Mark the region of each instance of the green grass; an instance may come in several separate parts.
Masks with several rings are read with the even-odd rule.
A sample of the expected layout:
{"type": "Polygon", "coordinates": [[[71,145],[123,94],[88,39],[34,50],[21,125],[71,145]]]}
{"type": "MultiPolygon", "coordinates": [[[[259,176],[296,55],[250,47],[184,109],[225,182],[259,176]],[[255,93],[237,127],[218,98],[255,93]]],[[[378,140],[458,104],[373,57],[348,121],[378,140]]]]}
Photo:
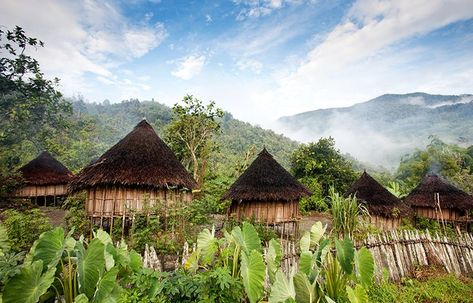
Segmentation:
{"type": "Polygon", "coordinates": [[[443,275],[441,276],[431,277],[425,280],[407,279],[399,284],[384,282],[374,285],[369,292],[370,301],[383,303],[387,302],[422,303],[429,303],[434,302],[445,303],[456,302],[460,303],[473,302],[473,279],[462,278],[458,278],[453,275],[443,275]]]}

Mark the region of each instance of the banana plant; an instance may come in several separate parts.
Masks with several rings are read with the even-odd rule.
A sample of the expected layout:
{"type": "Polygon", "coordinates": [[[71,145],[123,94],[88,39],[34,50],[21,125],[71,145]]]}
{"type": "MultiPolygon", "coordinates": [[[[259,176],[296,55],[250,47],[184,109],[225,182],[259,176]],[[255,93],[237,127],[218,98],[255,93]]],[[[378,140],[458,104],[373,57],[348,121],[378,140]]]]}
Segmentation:
{"type": "Polygon", "coordinates": [[[141,256],[135,252],[128,252],[126,245],[122,241],[119,245],[114,246],[110,237],[106,232],[100,230],[95,234],[93,239],[88,243],[81,237],[78,241],[71,237],[73,230],[65,236],[63,228],[57,228],[42,234],[32,247],[26,258],[20,273],[14,276],[5,286],[2,298],[4,303],[16,302],[34,303],[54,298],[58,302],[72,303],[77,302],[115,302],[121,291],[121,287],[117,281],[119,277],[127,272],[138,271],[141,267],[141,256]]]}

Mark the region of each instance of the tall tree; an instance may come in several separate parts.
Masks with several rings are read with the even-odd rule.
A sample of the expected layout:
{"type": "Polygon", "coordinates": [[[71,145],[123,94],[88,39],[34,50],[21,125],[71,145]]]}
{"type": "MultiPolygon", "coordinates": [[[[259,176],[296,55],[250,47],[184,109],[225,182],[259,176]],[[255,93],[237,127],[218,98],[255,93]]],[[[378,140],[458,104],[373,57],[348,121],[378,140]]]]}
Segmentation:
{"type": "Polygon", "coordinates": [[[204,177],[208,160],[211,152],[217,147],[213,139],[220,129],[219,118],[223,117],[223,111],[215,106],[214,101],[204,106],[203,102],[191,95],[186,95],[183,99],[182,104],[175,104],[172,109],[174,114],[171,122],[166,129],[166,139],[168,143],[186,167],[192,171],[194,178],[200,186],[204,177]]]}
{"type": "Polygon", "coordinates": [[[307,185],[314,183],[314,180],[319,183],[322,188],[323,197],[328,196],[330,187],[333,186],[336,191],[343,192],[353,183],[356,178],[356,174],[352,167],[352,163],[343,157],[339,150],[335,148],[335,140],[330,136],[329,138],[321,138],[319,141],[307,144],[302,144],[293,154],[291,160],[291,168],[295,177],[299,179],[307,185]]]}
{"type": "Polygon", "coordinates": [[[44,43],[36,38],[28,37],[22,28],[17,26],[12,30],[0,30],[0,144],[4,152],[0,152],[0,161],[9,168],[17,165],[20,160],[19,152],[26,146],[30,147],[31,152],[37,152],[45,148],[47,138],[56,130],[63,128],[66,124],[66,117],[72,113],[71,104],[65,100],[57,89],[59,79],[47,80],[41,71],[38,61],[28,54],[31,48],[43,47],[44,43]],[[16,150],[16,153],[4,154],[8,150],[16,150]]]}

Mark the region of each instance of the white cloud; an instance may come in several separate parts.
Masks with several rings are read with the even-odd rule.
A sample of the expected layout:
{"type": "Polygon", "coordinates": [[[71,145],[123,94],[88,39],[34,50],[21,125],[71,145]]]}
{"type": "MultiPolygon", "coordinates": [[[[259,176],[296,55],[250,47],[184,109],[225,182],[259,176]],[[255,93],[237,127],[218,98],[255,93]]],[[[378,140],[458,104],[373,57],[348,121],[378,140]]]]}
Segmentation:
{"type": "Polygon", "coordinates": [[[180,78],[184,80],[188,80],[194,77],[200,73],[205,63],[206,57],[203,55],[199,56],[195,56],[191,55],[192,56],[185,57],[178,60],[177,65],[177,69],[170,73],[174,76],[180,78]]]}
{"type": "Polygon", "coordinates": [[[287,4],[295,5],[293,4],[299,4],[304,1],[284,0],[233,0],[234,4],[242,7],[236,18],[239,22],[248,18],[256,18],[264,16],[271,14],[275,10],[280,9],[287,4]]]}
{"type": "MultiPolygon", "coordinates": [[[[364,101],[381,93],[396,91],[407,92],[432,89],[436,92],[454,82],[460,84],[458,78],[466,79],[471,74],[467,60],[460,64],[462,75],[451,73],[449,79],[445,79],[445,71],[454,69],[457,65],[449,66],[456,58],[449,57],[445,65],[434,61],[435,65],[417,69],[409,65],[409,61],[418,56],[417,52],[424,56],[430,52],[422,49],[400,50],[395,48],[399,42],[428,33],[457,21],[473,18],[473,2],[469,0],[445,1],[420,0],[416,1],[404,0],[391,1],[375,0],[359,0],[352,7],[341,23],[328,33],[325,39],[311,50],[303,62],[292,72],[277,79],[277,88],[258,94],[257,99],[261,102],[263,107],[277,103],[279,112],[274,115],[286,115],[316,108],[346,105],[355,101],[364,101]],[[440,75],[429,73],[431,71],[441,71],[440,75]],[[288,101],[292,107],[287,107],[288,101]]],[[[466,83],[449,87],[451,94],[453,88],[460,89],[473,84],[469,79],[466,83]]],[[[466,58],[458,58],[460,62],[466,58]]]]}
{"type": "Polygon", "coordinates": [[[250,58],[243,58],[236,62],[237,67],[241,70],[250,70],[257,74],[260,74],[263,67],[263,64],[257,60],[250,58]]]}
{"type": "Polygon", "coordinates": [[[2,10],[0,10],[0,18],[2,25],[11,28],[16,25],[22,26],[28,35],[36,37],[45,42],[45,47],[31,54],[37,57],[46,76],[56,76],[61,78],[62,89],[66,94],[87,93],[93,84],[85,82],[84,74],[91,73],[103,78],[111,78],[121,64],[143,56],[162,42],[166,38],[167,34],[163,24],[157,23],[150,25],[143,21],[135,24],[125,17],[117,6],[108,2],[91,0],[79,1],[51,0],[38,1],[32,0],[18,1],[8,0],[2,2],[2,10]]]}

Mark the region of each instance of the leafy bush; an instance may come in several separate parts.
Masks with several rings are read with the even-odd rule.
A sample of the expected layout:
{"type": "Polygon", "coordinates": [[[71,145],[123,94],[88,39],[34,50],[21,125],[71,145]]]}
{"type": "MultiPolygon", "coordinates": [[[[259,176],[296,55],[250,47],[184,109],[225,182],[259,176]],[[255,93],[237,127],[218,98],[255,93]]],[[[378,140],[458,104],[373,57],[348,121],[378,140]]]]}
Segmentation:
{"type": "Polygon", "coordinates": [[[323,212],[328,210],[329,206],[323,195],[323,189],[319,182],[318,182],[316,178],[306,177],[299,180],[303,184],[312,192],[312,195],[308,197],[302,198],[299,203],[301,214],[305,214],[312,210],[314,211],[323,212]]]}
{"type": "Polygon", "coordinates": [[[85,235],[90,234],[90,222],[87,216],[85,209],[85,201],[86,197],[84,192],[76,195],[70,196],[65,200],[63,207],[66,211],[65,219],[67,230],[72,230],[74,227],[74,236],[85,235]]]}
{"type": "Polygon", "coordinates": [[[52,227],[48,219],[39,209],[26,210],[22,212],[11,209],[3,212],[1,216],[5,217],[4,224],[7,230],[8,237],[12,244],[10,249],[14,252],[19,252],[29,250],[35,240],[44,232],[51,229],[52,227]]]}

